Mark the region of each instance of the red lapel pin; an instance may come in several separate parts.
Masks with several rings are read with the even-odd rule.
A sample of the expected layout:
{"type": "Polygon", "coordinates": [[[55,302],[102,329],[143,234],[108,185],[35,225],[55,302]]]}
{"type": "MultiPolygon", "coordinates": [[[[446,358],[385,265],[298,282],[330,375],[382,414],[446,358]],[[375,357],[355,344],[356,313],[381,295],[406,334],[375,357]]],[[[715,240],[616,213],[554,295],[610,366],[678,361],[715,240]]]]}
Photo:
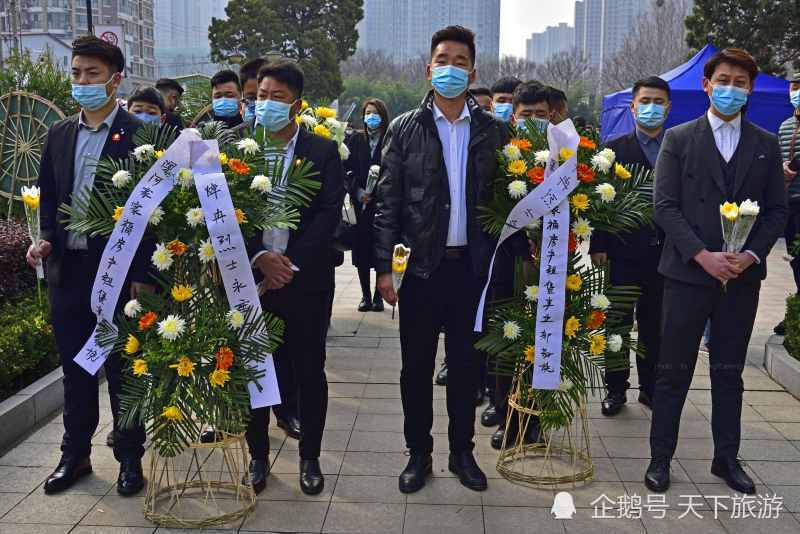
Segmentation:
{"type": "Polygon", "coordinates": [[[112,136],[112,141],[114,142],[118,142],[121,140],[121,136],[120,133],[114,133],[112,136]]]}

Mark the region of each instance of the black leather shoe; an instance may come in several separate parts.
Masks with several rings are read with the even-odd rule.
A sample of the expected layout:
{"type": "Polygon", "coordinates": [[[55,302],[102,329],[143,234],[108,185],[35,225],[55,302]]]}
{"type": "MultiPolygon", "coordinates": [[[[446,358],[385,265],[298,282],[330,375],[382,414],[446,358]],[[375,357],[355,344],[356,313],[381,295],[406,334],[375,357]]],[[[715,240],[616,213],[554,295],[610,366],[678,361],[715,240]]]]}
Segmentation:
{"type": "Polygon", "coordinates": [[[470,489],[477,491],[483,491],[487,489],[487,481],[486,477],[477,464],[471,450],[458,453],[450,453],[448,467],[451,472],[457,475],[461,484],[470,489]]]}
{"type": "Polygon", "coordinates": [[[609,393],[605,399],[604,398],[601,404],[601,411],[604,416],[614,416],[620,412],[627,399],[625,393],[609,393]]]}
{"type": "Polygon", "coordinates": [[[324,487],[324,478],[321,472],[320,464],[318,459],[313,459],[309,460],[300,460],[300,487],[304,494],[311,495],[315,495],[320,493],[324,487]]]}
{"type": "Polygon", "coordinates": [[[492,448],[496,450],[500,450],[502,446],[503,439],[505,434],[505,428],[501,426],[491,435],[491,439],[490,444],[492,448]]]}
{"type": "Polygon", "coordinates": [[[447,365],[443,364],[436,376],[435,383],[440,386],[445,386],[447,383],[447,365]]]}
{"type": "Polygon", "coordinates": [[[484,391],[483,388],[479,388],[476,392],[475,399],[475,406],[478,407],[482,405],[484,401],[485,397],[484,391]]]}
{"type": "Polygon", "coordinates": [[[46,494],[52,494],[60,492],[67,489],[80,479],[93,471],[89,457],[85,457],[77,459],[62,458],[56,469],[48,478],[44,484],[44,490],[46,494]]]}
{"type": "Polygon", "coordinates": [[[663,493],[670,487],[670,462],[666,459],[652,459],[646,472],[644,480],[646,487],[652,491],[658,493],[663,493]]]}
{"type": "Polygon", "coordinates": [[[144,486],[144,479],[141,462],[140,458],[123,459],[120,463],[120,470],[117,482],[117,493],[124,496],[131,496],[136,494],[141,491],[144,486]]]}
{"type": "Polygon", "coordinates": [[[384,303],[382,298],[380,294],[376,292],[373,299],[372,306],[372,311],[377,312],[384,312],[384,303]]]}
{"type": "Polygon", "coordinates": [[[713,459],[711,467],[711,473],[716,476],[723,478],[729,487],[743,494],[755,494],[756,490],[754,482],[741,466],[740,462],[736,459],[729,460],[713,459]]]}
{"type": "Polygon", "coordinates": [[[500,417],[497,412],[496,407],[492,401],[490,400],[489,404],[483,412],[481,416],[481,424],[486,427],[492,427],[500,424],[500,417]]]}
{"type": "Polygon", "coordinates": [[[638,402],[642,404],[652,410],[652,398],[650,394],[642,390],[639,394],[638,398],[638,402]]]}
{"type": "Polygon", "coordinates": [[[412,452],[408,464],[399,476],[399,490],[403,493],[413,493],[418,491],[424,487],[426,481],[426,477],[432,473],[432,458],[431,454],[417,454],[412,452]]]}
{"type": "Polygon", "coordinates": [[[255,493],[259,494],[265,489],[267,476],[269,473],[269,468],[267,462],[264,460],[251,459],[249,465],[248,474],[243,477],[242,484],[252,486],[255,493]]]}
{"type": "Polygon", "coordinates": [[[358,311],[361,312],[365,312],[372,311],[373,307],[372,302],[370,299],[366,298],[362,298],[358,307],[358,311]]]}
{"type": "Polygon", "coordinates": [[[786,322],[782,321],[776,325],[773,330],[773,332],[777,335],[785,336],[785,323],[786,322]]]}
{"type": "Polygon", "coordinates": [[[106,443],[108,447],[112,447],[113,448],[115,443],[115,439],[116,435],[115,430],[112,429],[107,435],[106,439],[106,443]]]}
{"type": "Polygon", "coordinates": [[[290,414],[277,419],[277,426],[285,431],[288,437],[299,440],[301,435],[301,427],[300,422],[297,416],[290,414]]]}

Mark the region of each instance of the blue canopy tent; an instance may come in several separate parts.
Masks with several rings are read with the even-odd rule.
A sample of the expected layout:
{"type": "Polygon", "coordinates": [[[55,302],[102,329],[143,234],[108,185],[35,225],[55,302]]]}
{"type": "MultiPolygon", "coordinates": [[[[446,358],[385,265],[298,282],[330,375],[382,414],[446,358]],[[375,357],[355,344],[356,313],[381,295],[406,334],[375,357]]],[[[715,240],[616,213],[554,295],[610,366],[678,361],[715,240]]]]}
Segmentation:
{"type": "MultiPolygon", "coordinates": [[[[707,60],[718,50],[712,44],[708,44],[687,62],[659,76],[669,84],[672,94],[672,108],[665,124],[667,128],[695,119],[704,113],[709,105],[709,99],[702,89],[703,67],[707,60]]],[[[788,97],[788,82],[783,79],[760,73],[756,79],[753,92],[748,101],[746,117],[754,123],[771,132],[776,133],[782,121],[789,117],[794,111],[788,97]]],[[[629,106],[632,99],[632,88],[604,96],[601,117],[601,137],[604,142],[630,132],[636,127],[629,106]]]]}

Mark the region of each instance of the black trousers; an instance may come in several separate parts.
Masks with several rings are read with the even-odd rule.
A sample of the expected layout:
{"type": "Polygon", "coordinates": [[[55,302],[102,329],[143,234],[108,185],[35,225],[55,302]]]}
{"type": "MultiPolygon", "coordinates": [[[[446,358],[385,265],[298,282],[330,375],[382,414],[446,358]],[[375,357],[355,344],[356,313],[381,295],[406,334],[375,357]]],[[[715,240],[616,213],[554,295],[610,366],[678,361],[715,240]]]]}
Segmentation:
{"type": "MultiPolygon", "coordinates": [[[[638,338],[645,350],[645,357],[636,357],[636,363],[640,390],[652,397],[655,384],[655,370],[659,360],[661,316],[663,288],[663,278],[657,271],[660,255],[658,247],[650,247],[649,253],[637,261],[622,259],[612,260],[610,266],[610,281],[613,286],[639,286],[641,294],[635,306],[635,312],[638,329],[638,338]]],[[[621,370],[607,371],[605,377],[608,393],[623,394],[629,387],[630,367],[621,370]]],[[[634,310],[624,319],[632,324],[634,310]]]]}
{"type": "Polygon", "coordinates": [[[743,384],[742,373],[758,305],[760,282],[741,282],[734,280],[727,284],[727,288],[693,285],[665,278],[661,358],[658,364],[650,436],[651,454],[653,458],[671,458],[676,450],[682,409],[692,380],[700,342],[707,319],[711,318],[711,343],[709,350],[712,403],[712,428],[715,458],[730,459],[737,457],[740,443],[743,384]]]}
{"type": "MultiPolygon", "coordinates": [[[[91,334],[96,324],[96,316],[92,313],[90,300],[92,286],[97,269],[97,259],[92,260],[87,253],[68,251],[62,261],[62,284],[48,288],[53,328],[64,376],[64,400],[63,421],[65,429],[61,446],[63,456],[77,458],[89,456],[91,451],[91,440],[99,423],[99,407],[98,376],[90,374],[74,362],[74,358],[91,334]]],[[[139,425],[129,428],[119,428],[119,395],[121,391],[121,361],[118,353],[113,353],[104,364],[108,384],[112,415],[116,432],[114,454],[117,460],[142,457],[144,453],[145,432],[143,427],[139,425]]],[[[130,294],[127,283],[120,296],[120,306],[127,302],[130,294]]]]}
{"type": "MultiPolygon", "coordinates": [[[[784,235],[786,242],[787,251],[791,254],[793,250],[793,245],[798,233],[800,230],[800,202],[789,202],[789,215],[785,229],[784,235]]],[[[792,270],[797,293],[800,293],[800,255],[794,256],[790,262],[790,266],[792,270]]]]}
{"type": "Polygon", "coordinates": [[[401,351],[402,355],[401,394],[404,413],[404,430],[407,446],[412,452],[429,453],[433,450],[432,426],[433,422],[433,378],[439,335],[444,325],[448,369],[447,392],[447,407],[449,418],[448,436],[451,452],[471,451],[473,447],[475,412],[474,400],[479,381],[481,354],[473,347],[477,336],[473,331],[475,315],[482,285],[472,271],[468,255],[460,259],[445,259],[427,280],[408,273],[406,274],[399,296],[399,312],[401,351]]]}
{"type": "MultiPolygon", "coordinates": [[[[314,459],[319,458],[328,402],[328,388],[324,367],[326,356],[325,343],[329,318],[329,307],[332,290],[320,292],[302,292],[290,286],[280,290],[267,292],[262,298],[262,308],[280,317],[285,321],[283,343],[273,355],[280,389],[287,383],[296,392],[298,413],[302,431],[299,446],[300,459],[314,459]]],[[[266,459],[269,451],[268,427],[269,423],[269,408],[252,409],[246,436],[252,458],[266,459]]],[[[283,404],[288,403],[281,390],[283,404]]]]}

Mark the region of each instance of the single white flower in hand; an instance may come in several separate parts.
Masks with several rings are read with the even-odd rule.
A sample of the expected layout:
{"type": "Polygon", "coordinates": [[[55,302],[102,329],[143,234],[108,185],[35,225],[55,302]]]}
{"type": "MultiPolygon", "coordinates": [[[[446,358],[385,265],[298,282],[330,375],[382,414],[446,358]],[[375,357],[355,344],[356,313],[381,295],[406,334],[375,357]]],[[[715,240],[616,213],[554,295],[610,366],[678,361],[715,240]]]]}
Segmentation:
{"type": "Polygon", "coordinates": [[[615,189],[612,184],[608,183],[603,183],[595,186],[595,192],[599,194],[602,201],[607,203],[611,202],[615,199],[616,193],[615,189]]]}
{"type": "Polygon", "coordinates": [[[125,315],[129,318],[135,318],[140,313],[142,309],[141,305],[137,299],[133,299],[128,301],[125,305],[123,310],[125,315]]]}
{"type": "Polygon", "coordinates": [[[754,217],[758,215],[760,211],[760,209],[757,202],[747,199],[739,205],[739,216],[749,216],[754,217]]]}
{"type": "Polygon", "coordinates": [[[119,170],[112,176],[111,180],[113,185],[118,188],[121,188],[125,186],[130,182],[131,178],[130,173],[126,170],[119,170]]]}
{"type": "Polygon", "coordinates": [[[186,214],[186,219],[189,226],[193,228],[196,227],[204,222],[204,214],[202,208],[196,207],[188,210],[186,214]]]}
{"type": "Polygon", "coordinates": [[[526,183],[522,180],[514,180],[508,184],[508,190],[509,196],[513,199],[518,199],[524,197],[528,192],[526,183]]]}
{"type": "Polygon", "coordinates": [[[178,315],[170,314],[163,320],[158,323],[158,334],[165,339],[169,341],[173,341],[179,337],[185,330],[185,320],[178,315]]]}
{"type": "Polygon", "coordinates": [[[342,143],[339,144],[339,149],[338,147],[340,158],[343,162],[344,161],[348,159],[350,155],[350,151],[346,144],[342,142],[342,143]]]}
{"type": "Polygon", "coordinates": [[[607,296],[603,294],[595,294],[591,296],[590,305],[594,308],[602,310],[606,310],[610,307],[611,303],[607,296]]]}
{"type": "Polygon", "coordinates": [[[539,285],[531,285],[526,287],[524,294],[526,299],[531,302],[538,301],[539,285]]]}
{"type": "Polygon", "coordinates": [[[272,191],[272,186],[270,178],[264,175],[259,174],[259,175],[254,176],[250,186],[250,189],[258,191],[262,193],[268,193],[272,191]]]}
{"type": "Polygon", "coordinates": [[[163,244],[159,243],[152,255],[151,260],[154,266],[160,271],[164,271],[170,268],[174,261],[173,257],[174,257],[173,253],[163,244]]]}
{"type": "Polygon", "coordinates": [[[155,147],[151,144],[143,144],[143,145],[136,147],[133,151],[134,158],[139,162],[144,162],[150,159],[155,153],[155,147]]]}
{"type": "Polygon", "coordinates": [[[259,147],[258,143],[255,139],[251,138],[246,138],[239,140],[236,144],[237,148],[247,155],[254,155],[259,151],[259,147]]]}
{"type": "Polygon", "coordinates": [[[164,214],[164,210],[158,205],[151,214],[148,223],[154,226],[158,225],[162,221],[164,214]]]}
{"type": "Polygon", "coordinates": [[[513,321],[505,321],[503,328],[503,337],[510,340],[514,340],[518,339],[521,333],[521,329],[517,322],[513,321]]]}

